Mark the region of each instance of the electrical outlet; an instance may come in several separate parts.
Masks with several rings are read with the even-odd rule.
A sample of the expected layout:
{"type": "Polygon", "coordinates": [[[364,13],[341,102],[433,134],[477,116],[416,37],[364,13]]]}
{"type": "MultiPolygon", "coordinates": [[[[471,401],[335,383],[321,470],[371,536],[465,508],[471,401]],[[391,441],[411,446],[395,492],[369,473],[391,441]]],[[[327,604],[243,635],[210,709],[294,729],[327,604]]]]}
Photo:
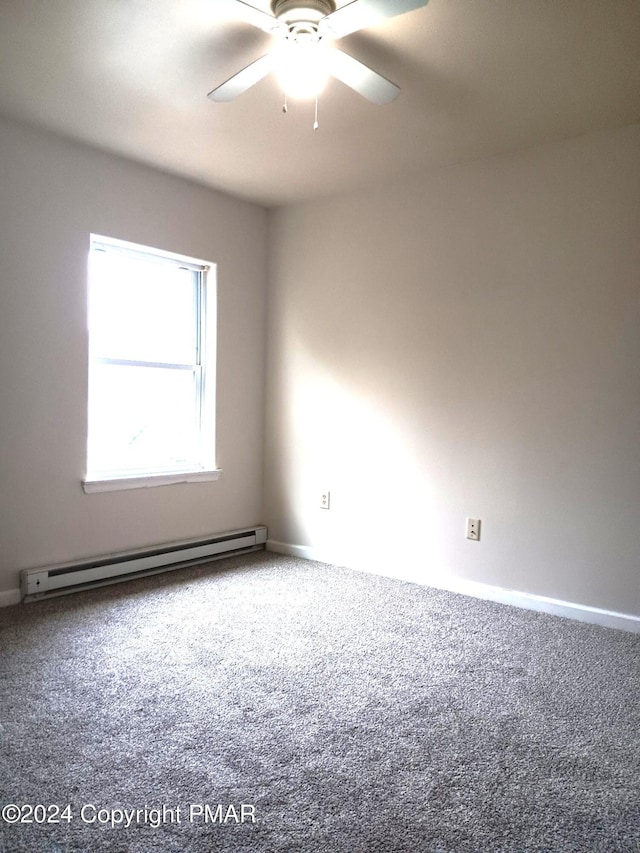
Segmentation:
{"type": "Polygon", "coordinates": [[[320,509],[330,509],[330,492],[326,491],[321,494],[320,509]]]}
{"type": "Polygon", "coordinates": [[[480,519],[467,518],[466,525],[466,538],[471,540],[478,541],[480,540],[480,529],[481,523],[480,519]]]}

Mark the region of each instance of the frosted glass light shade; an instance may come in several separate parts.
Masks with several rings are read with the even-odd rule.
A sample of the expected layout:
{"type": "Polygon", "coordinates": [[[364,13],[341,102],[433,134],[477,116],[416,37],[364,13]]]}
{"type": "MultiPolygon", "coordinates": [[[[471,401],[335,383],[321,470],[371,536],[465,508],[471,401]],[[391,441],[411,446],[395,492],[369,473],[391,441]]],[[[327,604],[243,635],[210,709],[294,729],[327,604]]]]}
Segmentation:
{"type": "Polygon", "coordinates": [[[288,42],[283,45],[279,54],[276,75],[281,86],[286,95],[291,98],[308,99],[314,98],[322,92],[328,80],[329,73],[327,52],[321,43],[315,42],[288,42]]]}

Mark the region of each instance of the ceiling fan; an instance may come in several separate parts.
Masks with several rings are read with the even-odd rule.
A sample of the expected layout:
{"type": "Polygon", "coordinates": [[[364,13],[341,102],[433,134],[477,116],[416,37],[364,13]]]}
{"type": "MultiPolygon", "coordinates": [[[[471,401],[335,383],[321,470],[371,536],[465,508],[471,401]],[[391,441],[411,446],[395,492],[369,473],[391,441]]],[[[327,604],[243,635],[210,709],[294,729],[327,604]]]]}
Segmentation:
{"type": "Polygon", "coordinates": [[[333,76],[375,104],[385,104],[394,100],[400,91],[398,86],[354,58],[332,46],[333,41],[363,28],[427,5],[428,0],[354,0],[337,9],[335,0],[271,0],[271,15],[241,0],[234,0],[244,19],[260,29],[277,37],[278,41],[274,49],[249,65],[209,92],[208,97],[217,102],[232,101],[275,70],[285,95],[284,111],[288,110],[285,97],[316,98],[316,129],[317,125],[317,99],[329,76],[333,76]]]}

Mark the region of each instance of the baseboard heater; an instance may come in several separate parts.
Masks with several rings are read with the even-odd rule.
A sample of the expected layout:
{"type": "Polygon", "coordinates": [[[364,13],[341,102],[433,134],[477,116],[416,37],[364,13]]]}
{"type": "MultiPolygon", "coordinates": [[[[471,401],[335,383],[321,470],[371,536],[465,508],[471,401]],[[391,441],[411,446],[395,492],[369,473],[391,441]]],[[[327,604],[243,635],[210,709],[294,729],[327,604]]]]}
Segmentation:
{"type": "Polygon", "coordinates": [[[138,577],[160,573],[235,554],[244,553],[264,548],[267,540],[267,528],[263,526],[233,531],[205,539],[164,545],[154,549],[140,550],[98,558],[87,561],[26,570],[21,571],[21,590],[24,601],[30,601],[118,582],[138,577]]]}

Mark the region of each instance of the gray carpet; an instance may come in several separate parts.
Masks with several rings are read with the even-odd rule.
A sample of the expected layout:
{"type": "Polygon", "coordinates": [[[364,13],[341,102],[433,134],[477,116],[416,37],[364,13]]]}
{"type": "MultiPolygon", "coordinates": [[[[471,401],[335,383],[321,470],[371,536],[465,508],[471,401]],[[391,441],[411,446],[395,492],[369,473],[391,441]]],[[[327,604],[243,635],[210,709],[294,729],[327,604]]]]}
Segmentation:
{"type": "MultiPolygon", "coordinates": [[[[0,852],[129,851],[133,853],[410,853],[640,851],[639,760],[640,706],[640,637],[391,580],[260,552],[185,570],[0,612],[1,735],[0,804],[71,804],[68,823],[0,824],[0,852]],[[124,809],[141,809],[128,828],[107,822],[123,818],[124,809]],[[189,805],[210,805],[210,812],[189,811],[189,805]]],[[[56,817],[37,809],[33,817],[56,817]]]]}

